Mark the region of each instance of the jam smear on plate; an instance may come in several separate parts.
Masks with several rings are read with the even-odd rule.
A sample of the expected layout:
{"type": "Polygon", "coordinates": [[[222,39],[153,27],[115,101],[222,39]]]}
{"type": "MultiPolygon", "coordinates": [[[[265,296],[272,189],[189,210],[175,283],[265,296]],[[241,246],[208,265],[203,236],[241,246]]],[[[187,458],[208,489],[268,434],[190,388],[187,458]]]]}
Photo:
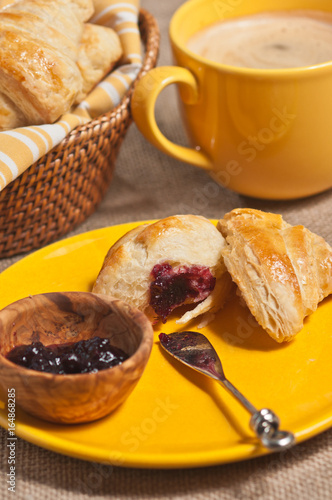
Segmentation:
{"type": "Polygon", "coordinates": [[[150,304],[163,323],[165,323],[170,313],[177,307],[185,303],[188,298],[190,302],[198,302],[207,298],[214,288],[216,280],[211,273],[208,267],[196,265],[197,266],[180,266],[175,269],[168,263],[164,263],[155,265],[152,271],[153,280],[150,285],[150,304]]]}
{"type": "Polygon", "coordinates": [[[9,361],[29,369],[55,374],[80,374],[99,371],[116,366],[126,360],[129,356],[120,349],[111,345],[109,339],[105,338],[95,337],[91,339],[55,345],[44,346],[41,342],[33,342],[28,345],[22,345],[14,347],[6,356],[9,361]]]}

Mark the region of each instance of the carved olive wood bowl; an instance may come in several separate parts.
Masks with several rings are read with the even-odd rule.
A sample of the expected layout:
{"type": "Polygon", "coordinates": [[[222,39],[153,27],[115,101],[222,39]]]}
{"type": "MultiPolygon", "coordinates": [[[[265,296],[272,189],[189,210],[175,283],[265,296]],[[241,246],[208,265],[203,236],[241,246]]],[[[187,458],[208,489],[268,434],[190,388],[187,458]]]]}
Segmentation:
{"type": "Polygon", "coordinates": [[[153,340],[153,329],[147,317],[142,313],[119,300],[101,295],[85,292],[58,292],[37,295],[25,298],[6,307],[0,311],[0,385],[7,394],[8,388],[15,388],[17,404],[30,414],[48,421],[67,424],[93,421],[110,413],[124,401],[132,391],[142,375],[151,351],[153,340]],[[46,345],[58,344],[85,340],[95,337],[109,338],[111,344],[121,349],[130,357],[121,364],[107,369],[83,374],[55,375],[22,367],[9,361],[5,356],[15,346],[39,341],[46,345]]]}

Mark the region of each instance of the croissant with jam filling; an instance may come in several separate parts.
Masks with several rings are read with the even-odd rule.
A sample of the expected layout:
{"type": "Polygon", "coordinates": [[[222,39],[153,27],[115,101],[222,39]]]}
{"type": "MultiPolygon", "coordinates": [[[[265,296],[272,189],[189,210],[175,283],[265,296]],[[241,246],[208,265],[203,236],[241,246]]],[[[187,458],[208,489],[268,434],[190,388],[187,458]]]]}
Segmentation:
{"type": "Polygon", "coordinates": [[[195,308],[187,310],[177,323],[185,324],[199,315],[209,312],[213,313],[222,307],[232,285],[232,281],[223,263],[221,252],[225,243],[223,238],[214,225],[204,217],[191,215],[179,215],[169,217],[150,224],[141,225],[128,232],[110,248],[93,288],[93,292],[110,295],[123,300],[143,311],[152,319],[160,318],[165,323],[171,311],[180,306],[194,304],[195,308]]]}
{"type": "Polygon", "coordinates": [[[301,225],[292,226],[284,221],[281,215],[273,214],[250,209],[236,209],[227,214],[218,223],[217,227],[228,243],[221,250],[227,268],[254,317],[276,342],[289,341],[302,329],[304,318],[316,310],[318,303],[332,292],[332,249],[324,240],[301,225]]]}

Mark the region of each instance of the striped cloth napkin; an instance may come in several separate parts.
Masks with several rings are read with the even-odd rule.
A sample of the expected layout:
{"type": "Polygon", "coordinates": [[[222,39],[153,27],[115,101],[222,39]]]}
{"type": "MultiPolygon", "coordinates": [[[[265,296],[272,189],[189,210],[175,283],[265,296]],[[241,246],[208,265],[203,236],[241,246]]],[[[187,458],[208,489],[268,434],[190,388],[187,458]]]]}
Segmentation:
{"type": "Polygon", "coordinates": [[[127,90],[135,79],[142,65],[140,34],[138,26],[139,0],[95,0],[95,13],[90,22],[111,27],[116,31],[120,38],[124,54],[123,64],[108,75],[102,82],[98,84],[83,102],[71,112],[64,115],[54,124],[49,124],[17,128],[8,131],[0,132],[0,191],[20,175],[31,165],[63,140],[68,133],[76,127],[87,122],[96,117],[111,110],[118,105],[127,90]]]}

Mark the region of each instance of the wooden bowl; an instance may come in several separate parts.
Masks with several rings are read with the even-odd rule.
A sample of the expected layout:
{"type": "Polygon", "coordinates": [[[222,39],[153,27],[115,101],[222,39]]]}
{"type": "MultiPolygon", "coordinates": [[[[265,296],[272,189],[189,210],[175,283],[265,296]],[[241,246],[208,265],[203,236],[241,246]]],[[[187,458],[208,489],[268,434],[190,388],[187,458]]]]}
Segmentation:
{"type": "Polygon", "coordinates": [[[58,292],[31,296],[20,300],[0,310],[0,384],[5,393],[11,388],[15,389],[17,405],[32,415],[48,421],[67,424],[93,421],[110,413],[124,401],[132,391],[142,375],[151,351],[153,340],[153,330],[150,322],[144,314],[119,300],[101,295],[85,292],[58,292]],[[11,362],[5,357],[11,349],[18,345],[39,341],[46,345],[85,340],[95,337],[109,338],[111,344],[123,350],[130,357],[121,364],[104,370],[82,374],[58,375],[27,369],[11,362]]]}

